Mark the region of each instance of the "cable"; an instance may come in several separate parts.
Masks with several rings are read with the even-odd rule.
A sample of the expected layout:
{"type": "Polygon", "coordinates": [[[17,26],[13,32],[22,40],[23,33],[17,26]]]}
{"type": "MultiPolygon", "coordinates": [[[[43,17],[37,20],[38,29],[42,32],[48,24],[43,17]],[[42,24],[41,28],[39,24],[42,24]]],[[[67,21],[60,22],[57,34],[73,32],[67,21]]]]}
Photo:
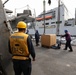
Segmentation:
{"type": "MultiPolygon", "coordinates": [[[[67,9],[66,5],[64,4],[63,0],[59,1],[63,4],[68,12],[68,13],[71,17],[73,14],[69,11],[71,10],[67,9]]],[[[55,0],[57,1],[59,0],[55,0]]]]}
{"type": "Polygon", "coordinates": [[[64,4],[63,0],[61,0],[61,1],[64,5],[68,11],[70,13],[68,14],[72,16],[73,14],[69,11],[71,10],[67,9],[66,5],[64,4]]]}
{"type": "Polygon", "coordinates": [[[21,9],[26,7],[28,6],[23,6],[25,7],[17,8],[16,9],[16,10],[21,9]]]}

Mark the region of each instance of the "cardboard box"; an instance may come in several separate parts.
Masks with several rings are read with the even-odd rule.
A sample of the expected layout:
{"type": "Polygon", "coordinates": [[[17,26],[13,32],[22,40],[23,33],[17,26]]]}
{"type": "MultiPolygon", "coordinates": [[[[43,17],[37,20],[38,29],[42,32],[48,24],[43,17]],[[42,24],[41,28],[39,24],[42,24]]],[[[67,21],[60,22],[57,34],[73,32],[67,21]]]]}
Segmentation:
{"type": "Polygon", "coordinates": [[[41,44],[42,46],[46,46],[50,47],[56,44],[56,34],[50,34],[46,35],[41,35],[41,44]]]}

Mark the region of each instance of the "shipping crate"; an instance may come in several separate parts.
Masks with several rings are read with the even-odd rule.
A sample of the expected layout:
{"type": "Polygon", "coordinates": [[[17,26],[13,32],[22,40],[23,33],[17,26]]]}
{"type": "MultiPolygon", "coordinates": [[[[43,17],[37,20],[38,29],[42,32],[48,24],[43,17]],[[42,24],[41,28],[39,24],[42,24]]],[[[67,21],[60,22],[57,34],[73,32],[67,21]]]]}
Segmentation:
{"type": "Polygon", "coordinates": [[[41,46],[50,47],[56,44],[56,34],[50,34],[46,35],[41,35],[41,46]]]}

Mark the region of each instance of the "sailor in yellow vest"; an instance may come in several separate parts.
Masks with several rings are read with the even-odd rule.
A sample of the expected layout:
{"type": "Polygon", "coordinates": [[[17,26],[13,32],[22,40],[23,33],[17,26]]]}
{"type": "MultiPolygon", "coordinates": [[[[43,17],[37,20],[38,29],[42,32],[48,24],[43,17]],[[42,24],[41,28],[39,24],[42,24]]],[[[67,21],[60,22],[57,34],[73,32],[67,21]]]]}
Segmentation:
{"type": "Polygon", "coordinates": [[[31,56],[34,62],[35,60],[35,52],[30,36],[27,34],[25,34],[26,29],[26,25],[27,26],[25,22],[21,21],[19,22],[18,22],[17,26],[18,30],[19,31],[15,33],[10,36],[9,45],[9,52],[12,54],[13,66],[15,74],[16,75],[21,75],[22,71],[24,75],[31,75],[31,71],[32,67],[30,55],[31,55],[31,56]]]}

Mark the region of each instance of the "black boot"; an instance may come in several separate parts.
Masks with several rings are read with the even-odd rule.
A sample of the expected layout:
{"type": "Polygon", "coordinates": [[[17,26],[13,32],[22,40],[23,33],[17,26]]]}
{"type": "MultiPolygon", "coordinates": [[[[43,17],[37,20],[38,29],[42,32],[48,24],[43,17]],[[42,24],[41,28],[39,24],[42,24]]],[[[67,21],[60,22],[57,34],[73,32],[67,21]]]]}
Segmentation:
{"type": "Polygon", "coordinates": [[[73,50],[69,50],[69,52],[73,52],[73,50]]]}
{"type": "Polygon", "coordinates": [[[63,50],[67,50],[65,47],[63,50]]]}

